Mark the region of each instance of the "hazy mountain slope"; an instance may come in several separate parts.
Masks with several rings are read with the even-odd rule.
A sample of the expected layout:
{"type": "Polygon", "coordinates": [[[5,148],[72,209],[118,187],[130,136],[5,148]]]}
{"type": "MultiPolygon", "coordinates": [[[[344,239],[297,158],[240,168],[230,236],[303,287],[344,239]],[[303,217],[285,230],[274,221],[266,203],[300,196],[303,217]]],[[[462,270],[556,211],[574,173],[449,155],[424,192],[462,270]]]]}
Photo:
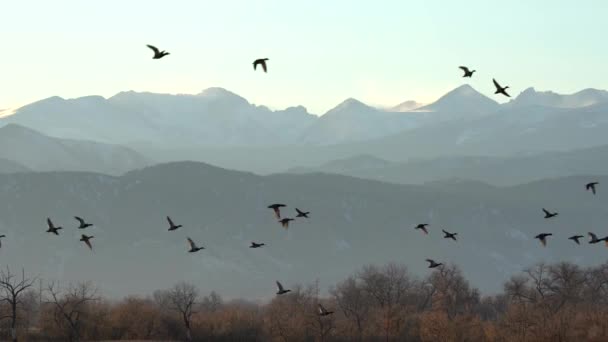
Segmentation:
{"type": "MultiPolygon", "coordinates": [[[[364,264],[404,259],[413,272],[426,273],[425,257],[454,262],[462,266],[467,277],[486,291],[499,290],[504,279],[524,267],[539,261],[569,260],[583,264],[594,263],[607,253],[604,246],[576,246],[566,239],[570,233],[597,230],[600,234],[607,215],[604,210],[606,198],[602,191],[595,197],[581,189],[587,177],[561,179],[502,189],[476,183],[436,183],[425,186],[401,186],[333,175],[279,175],[264,177],[193,163],[174,163],[139,170],[118,178],[95,174],[63,172],[0,175],[0,200],[8,205],[0,207],[0,231],[7,234],[0,252],[6,262],[48,279],[96,281],[107,294],[144,293],[169,286],[178,280],[192,281],[204,291],[215,289],[227,296],[270,297],[274,295],[274,280],[278,279],[288,286],[318,279],[324,288],[364,264]],[[279,226],[266,206],[276,201],[289,204],[283,216],[293,216],[295,206],[312,212],[310,221],[298,220],[286,231],[279,226]],[[94,236],[94,254],[81,244],[73,215],[83,216],[98,226],[89,232],[94,236]],[[66,228],[63,235],[56,237],[44,233],[47,215],[66,228]],[[186,253],[185,236],[189,236],[207,248],[197,254],[186,253]],[[547,248],[542,248],[532,237],[543,230],[555,233],[547,248]],[[541,206],[560,211],[560,217],[550,221],[542,219],[541,206]],[[431,222],[431,232],[428,237],[412,230],[413,224],[431,222]],[[443,240],[440,228],[459,232],[459,242],[443,240]],[[174,232],[167,232],[166,214],[185,226],[174,232]],[[257,251],[247,248],[250,241],[263,241],[268,246],[257,251]]],[[[608,178],[600,177],[599,181],[608,185],[608,178]]]]}
{"type": "Polygon", "coordinates": [[[16,162],[15,161],[4,158],[0,158],[0,173],[10,173],[27,172],[31,171],[31,170],[23,165],[16,162]]]}
{"type": "Polygon", "coordinates": [[[560,94],[550,91],[538,91],[531,87],[522,92],[512,101],[507,104],[509,106],[524,106],[537,105],[549,107],[564,108],[579,108],[598,104],[608,102],[608,92],[604,90],[592,89],[585,89],[572,94],[560,94]]]}
{"type": "Polygon", "coordinates": [[[524,156],[502,157],[476,157],[472,156],[454,157],[444,157],[426,160],[414,160],[407,162],[392,162],[366,155],[332,161],[315,168],[293,168],[288,171],[292,173],[309,173],[313,172],[334,173],[369,179],[405,184],[420,184],[433,181],[452,179],[466,179],[480,181],[496,185],[511,185],[549,178],[555,178],[582,174],[597,175],[608,175],[608,145],[564,152],[548,152],[524,156]]]}
{"type": "Polygon", "coordinates": [[[134,169],[143,167],[150,164],[149,160],[131,149],[116,145],[111,145],[87,141],[52,138],[30,129],[14,124],[10,124],[0,128],[0,158],[12,160],[26,169],[20,170],[20,166],[11,166],[18,171],[23,171],[29,169],[35,171],[67,170],[76,171],[92,171],[113,174],[120,174],[134,169]]]}

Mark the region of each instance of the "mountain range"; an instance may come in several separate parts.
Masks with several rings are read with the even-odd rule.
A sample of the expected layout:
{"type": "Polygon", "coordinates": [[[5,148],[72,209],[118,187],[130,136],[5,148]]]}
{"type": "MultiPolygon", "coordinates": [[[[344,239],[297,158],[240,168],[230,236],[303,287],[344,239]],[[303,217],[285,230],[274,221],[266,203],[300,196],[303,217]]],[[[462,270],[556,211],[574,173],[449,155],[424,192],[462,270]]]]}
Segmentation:
{"type": "MultiPolygon", "coordinates": [[[[503,281],[523,268],[541,261],[570,261],[585,265],[600,263],[607,250],[602,244],[579,246],[566,239],[572,234],[593,231],[605,236],[606,198],[601,189],[596,197],[584,191],[583,184],[591,178],[583,176],[546,180],[513,187],[496,187],[477,182],[436,182],[425,185],[397,185],[342,176],[321,174],[256,176],[250,173],[233,171],[193,162],[179,162],[143,168],[118,177],[79,172],[14,173],[0,175],[0,231],[5,235],[0,252],[5,263],[22,266],[29,273],[60,282],[91,280],[110,296],[150,292],[182,280],[194,282],[203,292],[220,291],[224,297],[271,298],[274,294],[274,280],[280,280],[287,286],[319,280],[322,290],[365,264],[402,260],[417,275],[427,274],[425,258],[459,264],[468,278],[487,293],[500,290],[503,281]],[[267,205],[276,201],[288,204],[282,211],[284,217],[294,217],[294,206],[311,212],[310,220],[298,219],[286,230],[279,225],[267,205]],[[81,216],[96,225],[85,232],[94,236],[92,252],[77,239],[81,234],[73,215],[81,216]],[[47,216],[64,228],[59,237],[45,233],[47,216]],[[545,249],[532,237],[541,232],[553,232],[554,236],[545,249]],[[187,253],[186,237],[190,237],[206,249],[197,253],[187,253]],[[559,217],[551,221],[543,219],[542,206],[561,213],[559,217]],[[417,223],[430,223],[428,237],[413,229],[417,223]],[[440,229],[459,233],[457,242],[444,239],[440,229]],[[184,227],[168,232],[167,215],[184,227]],[[250,241],[265,242],[265,248],[253,250],[248,248],[250,241]]],[[[608,176],[592,178],[608,185],[608,176]]]]}

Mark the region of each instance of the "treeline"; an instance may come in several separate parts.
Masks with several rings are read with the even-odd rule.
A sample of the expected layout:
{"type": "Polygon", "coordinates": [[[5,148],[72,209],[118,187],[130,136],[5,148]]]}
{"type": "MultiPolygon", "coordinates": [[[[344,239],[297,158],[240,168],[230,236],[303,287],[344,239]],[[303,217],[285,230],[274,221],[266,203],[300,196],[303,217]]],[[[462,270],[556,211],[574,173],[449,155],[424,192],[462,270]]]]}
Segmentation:
{"type": "Polygon", "coordinates": [[[329,296],[321,297],[318,284],[291,287],[292,292],[272,299],[269,303],[256,304],[242,300],[224,301],[216,292],[202,296],[195,285],[181,282],[169,289],[159,290],[146,297],[128,297],[118,301],[105,300],[92,283],[58,285],[52,283],[39,287],[39,279],[30,278],[23,272],[14,275],[8,268],[0,273],[0,339],[26,341],[153,340],[198,341],[509,341],[608,341],[608,263],[596,267],[584,268],[571,263],[539,264],[525,270],[505,283],[501,295],[483,296],[467,282],[458,266],[451,265],[435,270],[422,280],[411,274],[404,265],[391,263],[383,266],[367,266],[330,288],[329,296]],[[323,317],[319,315],[318,303],[334,313],[323,317]]]}

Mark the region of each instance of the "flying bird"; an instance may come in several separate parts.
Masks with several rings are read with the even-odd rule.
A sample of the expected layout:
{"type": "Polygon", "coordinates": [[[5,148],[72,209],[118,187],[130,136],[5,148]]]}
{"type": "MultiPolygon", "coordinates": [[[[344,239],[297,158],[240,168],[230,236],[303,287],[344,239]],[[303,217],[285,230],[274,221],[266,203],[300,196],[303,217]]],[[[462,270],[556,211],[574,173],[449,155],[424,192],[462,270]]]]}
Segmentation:
{"type": "Polygon", "coordinates": [[[547,243],[546,238],[553,235],[552,233],[542,233],[535,236],[535,239],[539,239],[543,246],[546,246],[547,243]]]}
{"type": "Polygon", "coordinates": [[[276,281],[276,283],[278,290],[277,295],[281,295],[287,293],[291,291],[290,289],[284,289],[283,285],[278,281],[276,281]]]}
{"type": "Polygon", "coordinates": [[[259,248],[266,245],[264,244],[266,243],[261,243],[251,242],[251,244],[249,248],[259,248]]]}
{"type": "Polygon", "coordinates": [[[290,218],[284,218],[280,220],[279,219],[279,223],[281,223],[282,227],[286,229],[288,229],[290,220],[291,221],[294,221],[294,219],[290,218]]]}
{"type": "Polygon", "coordinates": [[[171,53],[164,51],[159,51],[159,49],[154,46],[150,45],[146,45],[146,46],[154,51],[154,54],[153,59],[160,59],[171,53]]]}
{"type": "Polygon", "coordinates": [[[421,230],[426,234],[428,235],[428,231],[426,227],[429,225],[427,224],[418,224],[415,228],[415,230],[421,230]]]}
{"type": "Polygon", "coordinates": [[[81,217],[75,216],[74,218],[79,222],[79,226],[78,229],[84,229],[93,226],[93,224],[87,223],[81,217]]]}
{"type": "Polygon", "coordinates": [[[3,234],[1,235],[0,236],[0,249],[1,247],[1,238],[7,237],[3,234]]]}
{"type": "Polygon", "coordinates": [[[442,231],[445,235],[444,238],[449,238],[455,240],[453,241],[457,241],[456,236],[459,233],[451,233],[446,231],[442,229],[442,231]]]}
{"type": "Polygon", "coordinates": [[[588,235],[589,235],[591,239],[589,242],[591,244],[600,243],[598,242],[605,241],[608,245],[608,237],[600,238],[597,237],[597,235],[591,232],[589,232],[588,235]]]}
{"type": "Polygon", "coordinates": [[[585,185],[587,191],[591,190],[594,195],[596,194],[596,185],[600,184],[598,183],[600,182],[591,182],[587,184],[586,183],[586,187],[585,185]]]}
{"type": "Polygon", "coordinates": [[[543,211],[545,215],[544,218],[547,219],[552,218],[559,215],[558,214],[557,212],[551,212],[547,210],[544,208],[542,208],[542,212],[543,211]]]}
{"type": "Polygon", "coordinates": [[[297,212],[297,216],[295,217],[301,217],[308,218],[310,213],[311,212],[304,212],[300,210],[297,208],[295,208],[296,212],[297,212]]]}
{"type": "Polygon", "coordinates": [[[265,74],[267,71],[267,66],[266,61],[270,60],[267,58],[263,58],[261,59],[256,59],[253,63],[254,70],[256,70],[257,66],[257,65],[261,65],[265,74]]]}
{"type": "Polygon", "coordinates": [[[48,228],[46,232],[48,233],[52,233],[56,235],[59,235],[59,230],[64,228],[60,227],[56,227],[53,223],[50,218],[47,218],[47,222],[48,228]]]}
{"type": "Polygon", "coordinates": [[[496,88],[496,90],[494,94],[502,94],[508,97],[510,97],[510,96],[506,91],[509,87],[510,86],[502,87],[501,87],[499,83],[494,79],[493,78],[493,82],[496,88]]]}
{"type": "Polygon", "coordinates": [[[570,237],[567,239],[573,240],[575,243],[580,245],[580,243],[579,239],[585,237],[582,235],[575,235],[570,237]]]}
{"type": "Polygon", "coordinates": [[[175,225],[171,218],[168,215],[166,218],[169,224],[169,228],[168,231],[172,231],[177,229],[183,226],[181,225],[175,225]]]}
{"type": "Polygon", "coordinates": [[[429,264],[428,268],[435,268],[444,264],[441,263],[438,263],[431,259],[426,259],[426,260],[429,264]]]}
{"type": "Polygon", "coordinates": [[[468,67],[464,66],[460,66],[458,67],[464,71],[464,73],[463,77],[467,77],[471,78],[472,77],[474,72],[476,72],[476,70],[470,70],[468,67]]]}
{"type": "Polygon", "coordinates": [[[80,241],[82,241],[92,250],[93,250],[92,245],[90,241],[95,236],[88,236],[82,233],[80,241]]]}
{"type": "Polygon", "coordinates": [[[328,316],[334,313],[333,311],[328,311],[323,305],[319,303],[318,306],[319,312],[319,316],[328,316]]]}
{"type": "Polygon", "coordinates": [[[190,249],[188,252],[192,253],[197,252],[204,249],[204,247],[198,247],[194,241],[191,238],[187,237],[187,240],[190,247],[190,249]]]}
{"type": "Polygon", "coordinates": [[[281,207],[285,207],[287,205],[281,204],[273,204],[268,206],[269,209],[273,209],[274,213],[276,218],[279,219],[281,218],[280,209],[281,207]]]}

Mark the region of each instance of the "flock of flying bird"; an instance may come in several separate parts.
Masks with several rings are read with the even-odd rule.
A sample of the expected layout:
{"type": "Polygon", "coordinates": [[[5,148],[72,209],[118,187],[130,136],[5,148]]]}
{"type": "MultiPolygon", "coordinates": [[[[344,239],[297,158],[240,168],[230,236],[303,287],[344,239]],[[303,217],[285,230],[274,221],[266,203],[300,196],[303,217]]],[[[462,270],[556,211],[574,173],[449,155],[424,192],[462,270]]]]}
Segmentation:
{"type": "MultiPolygon", "coordinates": [[[[588,232],[590,239],[587,243],[594,244],[604,241],[608,248],[608,236],[599,239],[596,234],[592,232],[588,232]]],[[[553,235],[553,233],[541,233],[533,237],[539,240],[544,248],[547,244],[547,238],[553,235]]],[[[596,192],[596,187],[600,182],[590,182],[585,185],[586,191],[591,191],[595,196],[596,192]]],[[[550,219],[559,215],[559,213],[550,211],[542,207],[545,219],[550,219]]],[[[424,223],[416,225],[414,230],[421,230],[424,234],[428,235],[428,231],[427,228],[429,224],[424,223]]],[[[451,240],[457,241],[456,236],[459,233],[451,233],[445,230],[441,230],[444,234],[444,238],[453,239],[451,240]]],[[[435,268],[443,265],[443,263],[439,263],[431,259],[425,259],[429,264],[428,268],[435,268]]],[[[576,244],[580,245],[580,239],[584,237],[584,235],[573,235],[567,239],[574,241],[576,244]]]]}
{"type": "MultiPolygon", "coordinates": [[[[268,206],[268,208],[273,210],[275,217],[284,229],[288,229],[290,222],[296,220],[293,218],[281,217],[281,213],[280,209],[287,206],[284,204],[276,203],[268,206]]],[[[171,54],[152,45],[145,45],[154,52],[153,59],[160,59],[171,54]]],[[[205,249],[203,246],[198,246],[190,237],[186,237],[189,248],[188,252],[193,253],[205,249]]],[[[45,232],[59,235],[59,230],[64,229],[60,226],[56,226],[48,217],[47,222],[48,228],[45,232]]],[[[254,72],[258,65],[262,67],[263,71],[267,73],[267,64],[268,58],[255,59],[253,63],[254,72]]],[[[494,78],[493,83],[496,89],[495,94],[501,94],[505,96],[510,97],[506,90],[509,86],[502,87],[494,78]]],[[[603,238],[598,238],[593,232],[588,233],[591,239],[588,243],[593,244],[604,241],[608,247],[608,236],[603,238]]],[[[85,229],[94,225],[87,222],[81,217],[75,216],[74,218],[79,222],[78,229],[85,229]]],[[[80,240],[86,244],[89,249],[93,250],[91,240],[95,236],[89,236],[85,234],[81,234],[80,240]]],[[[542,233],[535,236],[535,239],[539,239],[543,246],[547,245],[547,237],[554,235],[551,233],[542,233]]],[[[278,281],[275,282],[278,289],[276,295],[282,295],[292,291],[286,288],[278,281]]],[[[318,314],[321,316],[327,316],[333,314],[333,311],[329,311],[319,303],[318,306],[318,314]]],[[[471,70],[465,66],[460,66],[464,73],[462,77],[471,78],[477,70],[471,70]]],[[[168,215],[166,218],[169,224],[169,231],[174,231],[183,226],[175,224],[168,215]]],[[[598,182],[586,183],[586,190],[591,191],[595,196],[598,182]]],[[[453,233],[443,230],[444,238],[456,241],[458,233],[453,233]]],[[[419,230],[428,235],[428,228],[429,224],[424,223],[416,225],[415,230],[419,230]]],[[[428,268],[436,268],[444,264],[430,259],[425,259],[429,264],[428,268]]],[[[543,208],[545,219],[553,218],[559,214],[556,212],[551,212],[543,208]]],[[[305,212],[295,208],[297,214],[295,218],[308,218],[309,212],[305,212]]],[[[249,248],[260,248],[266,245],[264,243],[252,242],[249,248]]],[[[578,244],[583,235],[575,235],[568,238],[578,244]]],[[[0,239],[6,236],[0,235],[0,239]]]]}

